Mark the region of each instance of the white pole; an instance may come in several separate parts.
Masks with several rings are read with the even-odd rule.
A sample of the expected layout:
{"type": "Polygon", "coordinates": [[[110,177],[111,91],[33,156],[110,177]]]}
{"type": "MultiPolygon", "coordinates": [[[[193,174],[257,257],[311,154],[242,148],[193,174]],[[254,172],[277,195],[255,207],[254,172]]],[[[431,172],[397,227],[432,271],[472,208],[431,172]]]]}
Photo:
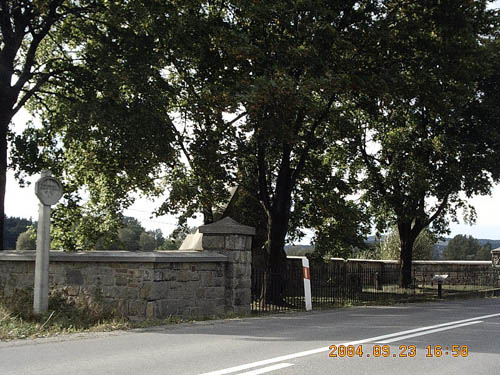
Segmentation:
{"type": "Polygon", "coordinates": [[[48,284],[50,241],[50,215],[51,207],[40,203],[39,206],[39,213],[37,233],[36,250],[35,276],[34,285],[34,302],[33,306],[35,315],[36,314],[47,312],[48,308],[48,284]]]}
{"type": "Polygon", "coordinates": [[[49,282],[48,278],[49,270],[50,238],[50,220],[51,206],[57,203],[63,194],[63,189],[62,185],[57,179],[53,177],[50,171],[45,170],[41,172],[41,177],[35,184],[35,193],[40,202],[39,207],[39,213],[37,233],[35,270],[33,309],[35,314],[45,313],[48,309],[48,296],[49,282]]]}
{"type": "Polygon", "coordinates": [[[303,280],[304,284],[305,303],[306,311],[308,311],[312,310],[311,286],[310,281],[310,272],[309,261],[306,257],[302,257],[303,280]]]}

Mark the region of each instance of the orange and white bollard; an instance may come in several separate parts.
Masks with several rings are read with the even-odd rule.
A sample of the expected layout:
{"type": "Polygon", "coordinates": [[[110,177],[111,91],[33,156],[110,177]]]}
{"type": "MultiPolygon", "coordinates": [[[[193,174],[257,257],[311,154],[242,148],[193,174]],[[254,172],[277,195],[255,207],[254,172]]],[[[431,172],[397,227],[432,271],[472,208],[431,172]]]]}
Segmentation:
{"type": "Polygon", "coordinates": [[[302,257],[302,261],[303,277],[304,287],[305,303],[306,311],[308,311],[312,310],[311,286],[310,281],[310,272],[309,261],[306,257],[302,257]]]}

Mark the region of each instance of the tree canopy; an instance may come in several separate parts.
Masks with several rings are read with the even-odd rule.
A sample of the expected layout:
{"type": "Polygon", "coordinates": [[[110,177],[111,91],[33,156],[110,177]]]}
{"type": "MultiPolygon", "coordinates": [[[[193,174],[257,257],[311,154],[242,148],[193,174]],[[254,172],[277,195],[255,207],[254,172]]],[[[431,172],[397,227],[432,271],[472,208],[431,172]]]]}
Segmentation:
{"type": "Polygon", "coordinates": [[[461,1],[460,6],[455,2],[400,2],[386,1],[384,5],[386,14],[373,30],[373,38],[366,40],[370,44],[357,47],[371,51],[365,65],[367,77],[364,88],[357,98],[347,100],[352,110],[346,121],[355,126],[349,141],[355,154],[364,166],[362,190],[380,231],[390,225],[397,225],[401,243],[402,285],[410,285],[412,251],[415,240],[424,229],[430,226],[436,234],[446,233],[449,220],[456,220],[459,210],[465,210],[467,221],[474,221],[475,213],[467,201],[472,195],[489,193],[493,182],[498,181],[500,176],[498,153],[499,144],[498,113],[500,95],[498,90],[499,52],[499,12],[486,9],[487,1],[461,1]]]}
{"type": "Polygon", "coordinates": [[[12,140],[11,122],[20,109],[26,106],[29,101],[38,98],[41,94],[50,92],[49,86],[65,80],[69,77],[70,68],[76,60],[72,49],[71,38],[72,33],[67,33],[74,21],[87,18],[99,9],[103,2],[98,0],[40,0],[36,1],[26,0],[1,0],[0,5],[0,248],[4,247],[4,205],[7,167],[8,166],[7,153],[9,140],[12,140]]]}
{"type": "MultiPolygon", "coordinates": [[[[391,232],[384,236],[378,244],[375,250],[374,257],[377,259],[388,259],[399,260],[401,252],[401,246],[400,237],[396,227],[394,227],[391,232]]],[[[413,245],[412,258],[414,260],[429,260],[433,259],[434,247],[437,241],[436,236],[425,228],[417,237],[413,245]]]]}
{"type": "Polygon", "coordinates": [[[457,235],[448,242],[448,244],[444,250],[442,256],[446,260],[491,260],[491,253],[492,247],[490,243],[486,243],[485,245],[481,245],[478,240],[471,236],[457,235]]]}
{"type": "Polygon", "coordinates": [[[299,237],[301,227],[314,229],[317,250],[339,252],[362,243],[361,238],[369,228],[367,206],[381,230],[396,224],[400,236],[403,284],[409,285],[413,244],[420,233],[431,224],[436,234],[446,230],[449,214],[453,218],[468,203],[459,195],[488,194],[492,181],[499,180],[499,70],[498,12],[486,10],[487,1],[421,1],[329,1],[319,0],[258,2],[242,0],[222,1],[152,1],[131,0],[123,3],[103,2],[90,17],[72,17],[61,23],[53,37],[72,57],[59,62],[64,71],[72,72],[63,80],[47,80],[44,91],[31,98],[30,105],[42,118],[42,128],[32,126],[15,139],[12,159],[21,172],[34,173],[47,166],[64,180],[65,202],[53,213],[59,229],[54,233],[65,249],[90,249],[106,232],[119,232],[122,211],[133,201],[130,192],[167,196],[158,213],[180,214],[181,224],[197,212],[203,212],[205,223],[214,220],[213,209],[228,198],[228,187],[237,185],[263,207],[255,221],[266,223],[266,270],[276,276],[284,267],[286,237],[299,237]],[[353,198],[361,188],[362,199],[353,198]]]}

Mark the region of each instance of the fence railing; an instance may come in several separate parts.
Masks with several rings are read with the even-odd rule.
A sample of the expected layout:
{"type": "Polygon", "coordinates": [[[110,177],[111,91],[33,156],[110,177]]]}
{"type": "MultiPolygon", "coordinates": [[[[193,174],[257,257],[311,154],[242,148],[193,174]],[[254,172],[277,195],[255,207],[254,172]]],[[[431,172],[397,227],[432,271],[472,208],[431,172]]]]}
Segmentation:
{"type": "MultiPolygon", "coordinates": [[[[310,268],[312,304],[314,308],[323,308],[354,304],[409,301],[421,298],[431,298],[438,295],[438,284],[433,278],[436,272],[422,271],[413,271],[412,278],[412,285],[408,288],[402,288],[399,284],[399,271],[395,270],[376,271],[368,269],[350,270],[326,263],[313,263],[310,268]]],[[[288,269],[279,275],[268,275],[262,270],[252,270],[252,312],[270,312],[304,308],[304,294],[301,268],[294,265],[289,265],[288,269]]],[[[442,298],[457,297],[482,293],[500,293],[500,274],[498,270],[491,270],[443,271],[439,273],[449,275],[442,287],[442,298]]]]}

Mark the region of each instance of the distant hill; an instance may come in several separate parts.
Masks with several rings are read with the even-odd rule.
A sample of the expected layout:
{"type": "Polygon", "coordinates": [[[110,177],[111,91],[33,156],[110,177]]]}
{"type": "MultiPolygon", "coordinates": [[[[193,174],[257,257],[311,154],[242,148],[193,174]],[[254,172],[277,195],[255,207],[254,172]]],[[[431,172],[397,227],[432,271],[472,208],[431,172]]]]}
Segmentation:
{"type": "Polygon", "coordinates": [[[488,243],[488,241],[491,245],[493,250],[500,247],[500,240],[481,239],[478,239],[479,242],[482,246],[488,243]]]}

